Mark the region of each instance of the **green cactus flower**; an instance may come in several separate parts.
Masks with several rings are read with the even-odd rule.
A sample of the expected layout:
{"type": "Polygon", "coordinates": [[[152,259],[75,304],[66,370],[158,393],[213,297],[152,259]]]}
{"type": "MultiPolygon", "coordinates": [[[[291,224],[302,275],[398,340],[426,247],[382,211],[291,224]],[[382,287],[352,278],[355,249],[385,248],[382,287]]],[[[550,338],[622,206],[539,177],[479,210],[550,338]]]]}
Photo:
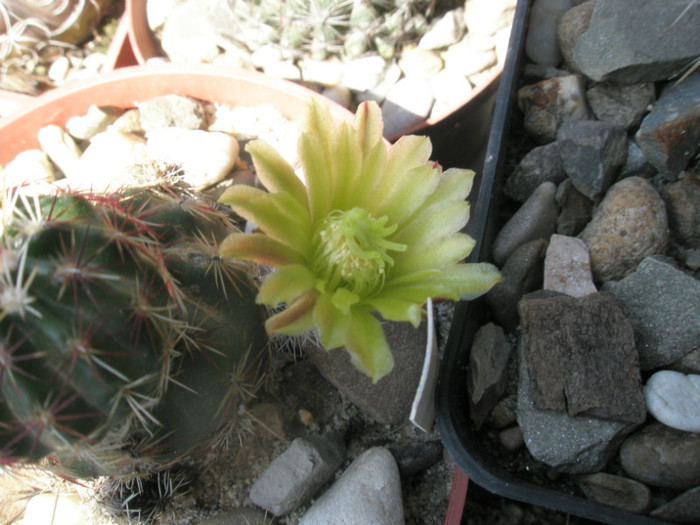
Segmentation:
{"type": "Polygon", "coordinates": [[[334,122],[326,105],[314,100],[309,106],[297,148],[305,182],[296,175],[294,169],[271,146],[259,140],[248,145],[259,179],[268,191],[241,185],[230,187],[220,199],[242,217],[256,224],[260,232],[230,234],[220,245],[221,256],[254,261],[275,268],[261,286],[256,301],[266,305],[287,305],[267,320],[267,332],[300,335],[315,328],[325,349],[346,348],[355,366],[376,381],[393,370],[393,359],[378,317],[420,325],[427,298],[472,299],[486,292],[502,278],[495,267],[487,263],[467,264],[462,261],[471,251],[476,241],[459,231],[467,223],[469,212],[468,196],[474,173],[464,169],[443,169],[431,160],[431,140],[420,136],[405,136],[391,146],[384,140],[380,108],[372,101],[359,106],[353,124],[334,122]]]}

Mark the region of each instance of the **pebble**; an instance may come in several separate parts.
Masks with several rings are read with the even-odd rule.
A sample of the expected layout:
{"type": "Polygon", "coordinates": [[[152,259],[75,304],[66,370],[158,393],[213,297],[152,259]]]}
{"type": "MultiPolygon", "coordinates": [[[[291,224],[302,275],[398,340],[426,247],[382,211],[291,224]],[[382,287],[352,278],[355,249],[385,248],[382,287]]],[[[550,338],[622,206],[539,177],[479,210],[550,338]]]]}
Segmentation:
{"type": "Polygon", "coordinates": [[[65,56],[61,56],[54,60],[49,69],[47,74],[50,80],[54,82],[57,85],[63,85],[71,67],[70,60],[65,56]]]}
{"type": "Polygon", "coordinates": [[[557,234],[551,236],[544,263],[544,278],[543,289],[564,293],[573,297],[582,297],[597,292],[592,277],[588,250],[584,242],[576,238],[557,234]]]}
{"type": "Polygon", "coordinates": [[[553,142],[546,145],[533,148],[522,158],[511,175],[506,179],[503,190],[505,194],[519,202],[524,202],[534,191],[540,185],[545,182],[551,182],[558,185],[567,178],[557,142],[553,142]]]}
{"type": "Polygon", "coordinates": [[[418,47],[414,47],[403,51],[398,61],[399,66],[406,77],[421,77],[429,80],[431,77],[444,70],[442,60],[438,54],[432,51],[418,47]]]}
{"type": "Polygon", "coordinates": [[[60,525],[82,525],[88,522],[87,517],[83,511],[85,507],[79,496],[70,494],[56,494],[49,492],[36,495],[30,498],[26,505],[22,522],[24,524],[47,524],[54,523],[54,516],[60,516],[60,525]]]}
{"type": "Polygon", "coordinates": [[[464,11],[461,7],[449,11],[433,22],[427,32],[421,38],[418,44],[419,48],[427,50],[434,50],[444,48],[454,44],[460,40],[465,32],[464,19],[464,11]]]}
{"type": "Polygon", "coordinates": [[[342,84],[355,91],[361,92],[369,90],[378,84],[383,76],[387,66],[385,59],[379,56],[368,56],[351,60],[345,64],[342,80],[342,84]]]}
{"type": "Polygon", "coordinates": [[[203,128],[205,122],[206,110],[202,102],[189,97],[172,94],[151,98],[152,99],[137,104],[140,114],[140,124],[143,130],[147,132],[155,129],[171,127],[196,130],[203,128]]]}
{"type": "Polygon", "coordinates": [[[620,448],[619,457],[622,468],[632,478],[654,487],[663,487],[682,490],[700,486],[700,434],[680,431],[658,423],[652,423],[644,427],[627,438],[620,448]]]}
{"type": "Polygon", "coordinates": [[[70,134],[60,127],[56,125],[49,125],[40,129],[37,134],[37,137],[42,150],[46,153],[55,165],[67,176],[75,172],[81,156],[82,152],[70,134]]]}
{"type": "Polygon", "coordinates": [[[481,49],[472,44],[472,38],[466,37],[459,42],[449,47],[443,55],[445,67],[458,73],[463,76],[470,77],[476,74],[489,69],[496,64],[496,55],[493,48],[481,49]]]}
{"type": "Polygon", "coordinates": [[[617,183],[610,188],[601,204],[595,211],[592,219],[580,235],[589,250],[594,279],[598,281],[619,280],[635,270],[638,264],[647,256],[664,252],[668,244],[669,236],[668,221],[664,202],[649,182],[645,179],[638,177],[629,177],[617,183]]]}
{"type": "Polygon", "coordinates": [[[498,442],[509,452],[514,452],[522,448],[524,441],[523,435],[519,426],[515,426],[505,429],[498,433],[498,442]]]}
{"type": "Polygon", "coordinates": [[[541,65],[556,66],[561,62],[562,57],[557,44],[556,31],[558,20],[572,5],[570,0],[534,0],[529,15],[530,28],[525,41],[525,51],[529,59],[541,65]]]}
{"type": "Polygon", "coordinates": [[[677,268],[670,261],[657,257],[648,257],[639,264],[636,271],[620,281],[607,281],[601,288],[613,294],[626,310],[633,325],[642,369],[651,370],[671,364],[695,349],[700,348],[700,325],[697,321],[700,317],[700,282],[677,268]]]}
{"type": "Polygon", "coordinates": [[[557,44],[562,56],[564,66],[573,72],[580,73],[576,67],[573,58],[574,47],[577,39],[587,30],[595,3],[595,0],[588,0],[574,6],[563,14],[558,21],[556,30],[557,44]]]}
{"type": "Polygon", "coordinates": [[[650,489],[645,485],[635,480],[602,472],[586,475],[577,478],[576,483],[588,499],[601,504],[620,508],[629,512],[641,514],[648,511],[652,503],[652,497],[650,489]]]}
{"type": "Polygon", "coordinates": [[[121,115],[122,110],[115,108],[101,108],[91,103],[85,115],[73,116],[66,121],[65,128],[68,133],[76,139],[81,140],[89,140],[99,133],[103,131],[121,115]]]}
{"type": "Polygon", "coordinates": [[[507,222],[496,236],[493,245],[493,258],[497,265],[502,265],[517,247],[531,240],[542,239],[548,240],[554,232],[558,213],[555,197],[556,187],[551,181],[541,184],[507,222]]]}
{"type": "Polygon", "coordinates": [[[54,168],[48,156],[44,151],[36,149],[24,151],[20,153],[2,169],[2,181],[3,187],[7,187],[18,186],[28,184],[36,184],[44,182],[50,183],[56,181],[56,176],[54,168]]]}
{"type": "Polygon", "coordinates": [[[669,370],[661,370],[651,375],[644,388],[644,392],[649,413],[662,423],[669,427],[684,431],[700,433],[700,375],[687,375],[669,370]]]}
{"type": "Polygon", "coordinates": [[[427,80],[420,77],[404,77],[391,87],[386,96],[385,102],[381,105],[382,116],[384,123],[384,136],[391,136],[419,124],[429,115],[434,102],[432,90],[427,80]]]}
{"type": "Polygon", "coordinates": [[[653,510],[650,514],[652,517],[672,523],[687,523],[685,524],[697,523],[700,512],[700,487],[694,487],[684,492],[662,505],[653,510]]]}
{"type": "Polygon", "coordinates": [[[564,235],[575,236],[579,234],[591,220],[593,209],[593,202],[587,197],[577,190],[568,178],[558,186],[556,194],[556,201],[561,210],[557,219],[557,225],[556,229],[557,233],[564,235]]]}
{"type": "Polygon", "coordinates": [[[700,172],[687,172],[681,180],[665,185],[661,193],[663,199],[665,203],[674,238],[687,248],[700,249],[700,172]]]}
{"type": "Polygon", "coordinates": [[[430,114],[430,118],[436,120],[452,112],[455,107],[458,107],[468,99],[473,89],[471,84],[467,78],[457,73],[450,69],[444,69],[430,77],[429,81],[435,101],[430,114]]]}
{"type": "Polygon", "coordinates": [[[392,454],[397,463],[401,477],[409,477],[424,471],[440,461],[443,457],[444,449],[442,442],[439,440],[431,440],[429,441],[405,441],[388,445],[387,448],[392,454]]]}
{"type": "Polygon", "coordinates": [[[647,82],[628,85],[621,85],[609,83],[601,83],[597,84],[586,91],[586,99],[595,117],[599,120],[608,122],[629,130],[637,127],[655,99],[655,88],[653,83],[647,82]]]}
{"type": "Polygon", "coordinates": [[[225,178],[231,170],[238,159],[239,149],[238,141],[232,136],[226,133],[176,128],[158,128],[149,132],[147,136],[147,151],[150,159],[169,164],[175,164],[181,166],[184,172],[183,177],[184,181],[196,189],[203,189],[213,185],[225,178]]]}
{"type": "Polygon", "coordinates": [[[364,452],[351,464],[337,481],[317,500],[313,504],[300,520],[298,525],[354,525],[359,523],[377,525],[404,525],[404,520],[400,477],[397,464],[391,453],[386,448],[376,447],[364,452]]]}
{"type": "Polygon", "coordinates": [[[300,63],[301,76],[305,82],[317,83],[327,87],[333,87],[338,85],[341,81],[343,74],[344,67],[342,62],[338,59],[321,60],[305,59],[300,63]]]}
{"type": "Polygon", "coordinates": [[[296,438],[282,454],[275,458],[251,488],[250,499],[255,505],[264,509],[277,516],[285,515],[308,502],[333,475],[343,462],[345,455],[345,446],[340,435],[333,434],[325,436],[313,436],[296,438]]]}
{"type": "Polygon", "coordinates": [[[243,507],[224,511],[214,516],[201,519],[196,521],[196,525],[273,525],[274,523],[267,513],[259,509],[243,507]]]}

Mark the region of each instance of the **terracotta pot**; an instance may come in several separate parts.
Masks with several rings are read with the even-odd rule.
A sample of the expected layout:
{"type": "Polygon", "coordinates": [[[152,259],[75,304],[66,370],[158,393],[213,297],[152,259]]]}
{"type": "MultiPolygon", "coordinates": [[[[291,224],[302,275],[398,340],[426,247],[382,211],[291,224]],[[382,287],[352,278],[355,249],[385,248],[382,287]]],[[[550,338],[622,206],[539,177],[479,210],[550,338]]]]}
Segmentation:
{"type": "MultiPolygon", "coordinates": [[[[387,138],[392,142],[398,139],[401,135],[415,134],[427,135],[431,137],[434,149],[434,158],[446,167],[457,166],[471,166],[474,158],[479,154],[487,138],[502,69],[501,65],[482,85],[468,93],[454,111],[438,118],[428,118],[423,122],[387,138]]],[[[149,27],[146,12],[146,0],[126,0],[125,17],[128,21],[128,33],[133,55],[139,64],[145,64],[149,59],[164,56],[159,44],[149,27]]]]}
{"type": "MultiPolygon", "coordinates": [[[[237,70],[226,70],[206,65],[186,65],[165,64],[144,67],[138,66],[118,69],[76,85],[70,85],[55,89],[37,97],[20,109],[0,120],[0,165],[5,165],[19,153],[27,149],[38,148],[37,131],[48,124],[64,125],[68,118],[75,115],[84,115],[91,104],[121,107],[133,107],[136,102],[171,93],[188,96],[229,106],[272,104],[287,118],[294,120],[301,118],[309,99],[320,95],[294,83],[270,78],[260,73],[237,70]]],[[[352,113],[336,104],[330,103],[331,111],[338,119],[352,119],[352,113]]]]}

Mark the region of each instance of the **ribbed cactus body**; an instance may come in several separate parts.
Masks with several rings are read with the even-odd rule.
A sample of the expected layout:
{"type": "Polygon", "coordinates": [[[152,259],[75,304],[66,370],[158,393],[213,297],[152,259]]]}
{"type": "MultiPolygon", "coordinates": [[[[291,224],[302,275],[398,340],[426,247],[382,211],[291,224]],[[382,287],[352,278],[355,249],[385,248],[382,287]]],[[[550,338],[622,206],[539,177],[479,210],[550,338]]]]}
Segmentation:
{"type": "Polygon", "coordinates": [[[244,268],[218,259],[216,245],[231,229],[229,218],[207,204],[169,189],[103,196],[66,194],[38,199],[6,195],[0,282],[0,459],[7,461],[35,461],[51,453],[76,474],[130,473],[151,463],[162,464],[207,446],[234,423],[237,405],[248,400],[267,363],[267,342],[261,309],[255,303],[255,286],[244,268]]]}

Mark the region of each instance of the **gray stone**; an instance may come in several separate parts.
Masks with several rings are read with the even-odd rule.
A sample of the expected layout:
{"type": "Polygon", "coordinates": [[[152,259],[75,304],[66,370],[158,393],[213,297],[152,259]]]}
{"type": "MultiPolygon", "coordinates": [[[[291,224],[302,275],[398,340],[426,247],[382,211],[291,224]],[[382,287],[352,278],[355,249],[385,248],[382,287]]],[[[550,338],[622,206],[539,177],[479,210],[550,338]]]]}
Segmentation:
{"type": "Polygon", "coordinates": [[[470,352],[467,380],[467,391],[469,395],[470,407],[470,415],[477,428],[481,426],[491,410],[502,396],[505,390],[507,377],[508,362],[512,353],[512,349],[501,326],[489,323],[477,329],[470,352]]]}
{"type": "Polygon", "coordinates": [[[693,374],[687,375],[669,370],[662,370],[653,374],[649,379],[643,389],[649,413],[660,422],[672,428],[689,432],[700,433],[700,375],[693,374]]]}
{"type": "Polygon", "coordinates": [[[540,185],[545,182],[551,182],[557,185],[567,179],[557,143],[553,142],[546,145],[533,148],[525,155],[505,182],[503,192],[518,202],[524,202],[534,191],[540,185]]]}
{"type": "Polygon", "coordinates": [[[425,322],[417,329],[406,323],[385,321],[383,326],[395,363],[392,372],[373,385],[371,378],[359,371],[352,365],[349,353],[341,349],[328,351],[312,343],[305,345],[305,352],[324,377],[337,388],[368,417],[384,424],[398,424],[407,420],[410,414],[412,403],[419,383],[425,357],[427,337],[427,330],[425,322]]]}
{"type": "Polygon", "coordinates": [[[544,263],[544,278],[543,289],[563,293],[573,297],[582,297],[597,291],[592,279],[590,264],[590,257],[586,245],[579,239],[572,237],[555,234],[551,236],[544,263]]]}
{"type": "Polygon", "coordinates": [[[685,374],[700,374],[700,347],[688,353],[681,358],[668,365],[667,368],[685,374]]]}
{"type": "Polygon", "coordinates": [[[297,438],[291,444],[281,455],[275,458],[251,488],[250,498],[253,503],[277,516],[285,515],[309,501],[325,483],[331,479],[344,460],[345,454],[345,446],[341,437],[335,434],[324,436],[313,436],[297,438]]]}
{"type": "Polygon", "coordinates": [[[570,417],[587,416],[639,425],[646,417],[646,409],[642,389],[640,372],[632,325],[613,296],[603,292],[576,298],[552,292],[535,292],[525,296],[518,304],[521,319],[523,348],[527,358],[530,381],[530,395],[536,408],[543,410],[566,411],[570,417]]]}
{"type": "Polygon", "coordinates": [[[251,508],[237,508],[221,512],[220,514],[197,521],[195,525],[273,525],[275,522],[274,517],[268,516],[266,512],[259,509],[251,508]]]}
{"type": "Polygon", "coordinates": [[[683,245],[688,248],[700,249],[700,172],[687,172],[683,178],[676,182],[667,184],[663,187],[661,195],[666,205],[670,225],[673,237],[683,245]]]}
{"type": "Polygon", "coordinates": [[[642,514],[647,512],[651,505],[651,491],[646,485],[631,479],[602,472],[582,476],[577,479],[577,485],[588,499],[601,504],[620,508],[629,512],[642,514]]]}
{"type": "Polygon", "coordinates": [[[684,15],[679,17],[686,4],[679,4],[665,0],[636,0],[632,10],[627,0],[608,0],[595,3],[587,31],[578,38],[574,47],[573,60],[579,70],[595,81],[608,80],[624,84],[668,79],[676,75],[700,54],[700,33],[697,29],[697,21],[700,14],[700,4],[694,3],[684,15]]]}
{"type": "Polygon", "coordinates": [[[412,476],[425,470],[440,461],[443,456],[444,448],[440,440],[433,440],[421,442],[401,442],[388,445],[387,448],[392,454],[397,463],[401,477],[407,477],[412,476]]]}
{"type": "Polygon", "coordinates": [[[514,452],[518,450],[523,446],[524,442],[522,431],[517,425],[506,429],[498,433],[498,441],[507,451],[514,452]]]}
{"type": "Polygon", "coordinates": [[[532,240],[542,239],[547,240],[554,233],[558,211],[555,199],[556,186],[549,181],[540,185],[508,221],[496,236],[493,245],[493,259],[498,265],[502,265],[517,247],[532,240]]]}
{"type": "Polygon", "coordinates": [[[570,70],[576,73],[580,73],[573,62],[573,54],[576,41],[588,28],[595,3],[595,0],[589,0],[575,6],[570,9],[560,17],[557,26],[556,33],[558,46],[563,58],[564,65],[570,70]]]}
{"type": "Polygon", "coordinates": [[[557,142],[564,169],[569,176],[574,186],[582,193],[592,199],[605,193],[614,180],[617,169],[623,165],[626,159],[627,149],[627,136],[623,128],[606,122],[587,120],[585,121],[568,121],[563,123],[557,132],[557,142]]]}
{"type": "Polygon", "coordinates": [[[570,0],[535,0],[530,9],[528,31],[525,42],[525,51],[529,59],[538,64],[556,66],[561,62],[562,57],[557,44],[556,31],[559,18],[572,7],[570,0]]]}
{"type": "Polygon", "coordinates": [[[631,477],[651,486],[678,489],[686,489],[700,485],[700,434],[685,432],[673,429],[659,423],[653,423],[646,426],[626,439],[620,449],[619,457],[622,468],[631,477]]]}
{"type": "Polygon", "coordinates": [[[624,438],[633,428],[629,424],[599,419],[587,416],[570,417],[564,412],[536,409],[530,395],[530,385],[527,360],[523,345],[519,345],[519,373],[517,415],[518,423],[522,431],[526,447],[535,459],[563,472],[574,473],[590,473],[600,470],[615,454],[624,438]]]}
{"type": "Polygon", "coordinates": [[[386,448],[376,447],[366,451],[355,460],[335,483],[317,500],[299,521],[299,525],[354,525],[359,523],[377,525],[404,525],[404,520],[400,477],[396,461],[386,448]]]}
{"type": "Polygon", "coordinates": [[[700,282],[676,268],[670,263],[656,257],[649,257],[642,261],[635,272],[617,282],[612,281],[605,283],[602,289],[611,293],[622,303],[633,325],[642,371],[661,367],[676,361],[692,350],[700,347],[700,282]]]}
{"type": "Polygon", "coordinates": [[[524,295],[541,287],[543,278],[543,264],[548,241],[538,239],[524,244],[515,249],[501,269],[503,281],[495,285],[486,295],[486,299],[498,323],[509,332],[515,331],[519,323],[519,317],[517,309],[517,303],[524,295]]]}
{"type": "Polygon", "coordinates": [[[599,207],[595,210],[592,220],[581,233],[580,237],[587,245],[590,253],[593,274],[595,281],[603,281],[620,279],[631,273],[644,258],[650,255],[662,253],[666,250],[669,238],[668,221],[664,202],[649,182],[639,177],[629,177],[613,185],[609,190],[599,207]]]}
{"type": "Polygon", "coordinates": [[[65,128],[68,133],[75,138],[79,140],[89,140],[97,134],[106,130],[108,126],[114,122],[124,112],[121,108],[107,107],[99,107],[93,104],[89,106],[86,114],[81,116],[72,116],[66,121],[65,128]]]}
{"type": "Polygon", "coordinates": [[[688,490],[671,500],[653,510],[650,514],[652,517],[674,523],[686,524],[690,525],[698,522],[700,515],[700,486],[688,490]]]}
{"type": "Polygon", "coordinates": [[[516,413],[517,407],[517,396],[513,395],[510,395],[503,398],[495,405],[490,414],[489,421],[489,425],[490,425],[497,429],[504,429],[512,425],[517,424],[517,417],[516,413]]]}
{"type": "MultiPolygon", "coordinates": [[[[658,100],[649,114],[644,118],[636,135],[636,140],[648,160],[652,164],[663,174],[673,174],[683,170],[694,156],[700,145],[700,73],[696,73],[687,78],[671,89],[658,100]]],[[[700,16],[700,4],[697,4],[696,16],[700,16]]]]}
{"type": "Polygon", "coordinates": [[[586,104],[584,85],[580,76],[574,75],[570,75],[548,79],[520,88],[517,95],[518,105],[524,113],[524,125],[526,132],[542,143],[553,142],[557,137],[557,131],[562,123],[569,120],[585,120],[589,118],[589,110],[586,104]]]}
{"type": "Polygon", "coordinates": [[[201,129],[205,121],[205,109],[202,102],[183,96],[170,94],[153,98],[138,104],[141,126],[146,132],[159,128],[166,128],[171,127],[189,129],[201,129]]]}
{"type": "Polygon", "coordinates": [[[625,164],[618,172],[618,180],[633,176],[639,176],[645,178],[650,178],[657,174],[656,168],[651,164],[648,161],[642,150],[634,139],[630,138],[628,142],[627,156],[625,164]]]}
{"type": "Polygon", "coordinates": [[[609,122],[628,130],[638,126],[649,107],[655,100],[655,89],[653,83],[648,82],[625,85],[621,85],[609,83],[598,83],[586,92],[586,96],[589,106],[598,120],[609,122]]]}
{"type": "Polygon", "coordinates": [[[591,220],[593,208],[593,201],[578,191],[568,178],[558,186],[556,194],[556,200],[561,210],[557,219],[556,232],[562,235],[574,236],[579,234],[591,220]]]}

